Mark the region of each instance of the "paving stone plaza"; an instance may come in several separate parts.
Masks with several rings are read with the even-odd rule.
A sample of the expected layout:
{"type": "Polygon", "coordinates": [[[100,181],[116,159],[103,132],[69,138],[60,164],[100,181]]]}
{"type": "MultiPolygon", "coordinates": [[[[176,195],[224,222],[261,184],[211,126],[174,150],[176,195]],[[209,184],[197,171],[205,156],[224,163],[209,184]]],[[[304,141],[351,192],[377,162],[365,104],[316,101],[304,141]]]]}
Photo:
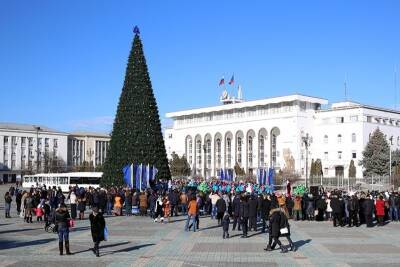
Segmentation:
{"type": "MultiPolygon", "coordinates": [[[[250,231],[250,239],[240,239],[240,232],[230,232],[231,239],[222,239],[222,229],[216,226],[216,221],[212,221],[208,218],[201,218],[199,232],[183,232],[185,217],[173,217],[169,224],[155,223],[147,217],[107,217],[106,220],[110,234],[109,240],[101,244],[101,257],[97,259],[90,249],[92,245],[88,220],[78,221],[70,234],[71,249],[74,255],[70,256],[58,256],[57,235],[45,232],[41,223],[26,224],[15,214],[15,202],[12,203],[12,219],[4,219],[4,198],[1,197],[0,232],[0,266],[108,266],[216,266],[375,266],[400,266],[400,223],[390,223],[383,227],[365,228],[365,226],[357,228],[333,228],[329,222],[291,222],[293,239],[299,251],[282,254],[277,250],[270,252],[264,252],[268,235],[250,231]]],[[[7,187],[2,185],[0,191],[3,196],[7,187]]]]}

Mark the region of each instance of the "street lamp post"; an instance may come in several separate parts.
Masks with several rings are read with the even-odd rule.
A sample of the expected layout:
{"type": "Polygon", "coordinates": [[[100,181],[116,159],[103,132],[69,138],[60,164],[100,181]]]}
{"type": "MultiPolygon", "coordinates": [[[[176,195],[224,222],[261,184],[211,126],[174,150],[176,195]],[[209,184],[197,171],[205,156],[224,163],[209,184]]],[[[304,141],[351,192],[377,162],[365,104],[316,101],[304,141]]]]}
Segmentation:
{"type": "Polygon", "coordinates": [[[302,140],[305,146],[306,150],[306,176],[305,178],[306,188],[308,188],[308,153],[309,147],[312,141],[312,136],[311,138],[307,132],[306,136],[304,136],[303,135],[302,140]]]}

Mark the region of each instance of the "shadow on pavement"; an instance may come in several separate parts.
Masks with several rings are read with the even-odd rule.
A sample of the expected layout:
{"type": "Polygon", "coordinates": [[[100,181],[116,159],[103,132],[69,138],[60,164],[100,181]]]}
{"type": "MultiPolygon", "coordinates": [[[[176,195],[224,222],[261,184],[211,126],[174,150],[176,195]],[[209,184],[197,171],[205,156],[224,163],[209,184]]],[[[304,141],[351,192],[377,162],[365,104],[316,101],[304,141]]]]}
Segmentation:
{"type": "MultiPolygon", "coordinates": [[[[126,241],[124,242],[112,244],[109,244],[101,246],[99,247],[102,248],[106,248],[119,246],[124,245],[131,243],[132,242],[126,241]]],[[[80,251],[74,252],[74,254],[76,254],[83,253],[88,251],[92,251],[92,248],[88,248],[88,249],[80,251]]]]}
{"type": "Polygon", "coordinates": [[[0,240],[0,250],[5,249],[17,248],[22,247],[32,246],[45,244],[54,241],[58,239],[54,238],[50,238],[48,239],[42,239],[30,241],[23,242],[12,240],[0,240]]]}
{"type": "Polygon", "coordinates": [[[21,232],[36,230],[39,228],[28,228],[26,229],[18,229],[8,230],[0,231],[0,234],[14,233],[21,232]]]}
{"type": "MultiPolygon", "coordinates": [[[[142,248],[155,245],[154,243],[148,243],[150,244],[146,244],[138,245],[126,248],[118,250],[107,252],[101,255],[106,255],[119,253],[124,252],[129,252],[134,250],[138,250],[142,248]]],[[[103,247],[104,249],[104,246],[103,245],[101,248],[100,246],[100,252],[103,247]]]]}
{"type": "Polygon", "coordinates": [[[306,239],[308,240],[300,240],[293,242],[296,247],[299,248],[311,242],[312,240],[310,239],[306,239]]]}

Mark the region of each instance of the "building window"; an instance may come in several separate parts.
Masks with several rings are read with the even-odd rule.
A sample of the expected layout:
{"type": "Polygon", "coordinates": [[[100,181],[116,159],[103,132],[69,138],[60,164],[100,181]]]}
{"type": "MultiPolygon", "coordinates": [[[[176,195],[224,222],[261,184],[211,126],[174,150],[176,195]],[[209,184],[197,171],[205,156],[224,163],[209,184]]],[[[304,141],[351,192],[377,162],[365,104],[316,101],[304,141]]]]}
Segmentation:
{"type": "Polygon", "coordinates": [[[327,160],[328,160],[328,152],[324,152],[324,159],[327,160]]]}
{"type": "Polygon", "coordinates": [[[169,134],[168,137],[170,139],[172,139],[172,134],[169,134]]]}
{"type": "Polygon", "coordinates": [[[352,159],[356,159],[357,157],[356,152],[352,152],[352,159]]]}
{"type": "Polygon", "coordinates": [[[21,160],[21,169],[25,169],[25,160],[21,160]]]}
{"type": "Polygon", "coordinates": [[[338,151],[338,159],[342,159],[342,151],[338,151]]]}
{"type": "Polygon", "coordinates": [[[231,166],[231,157],[232,159],[231,152],[231,140],[232,139],[228,138],[226,140],[226,151],[227,163],[227,167],[230,168],[231,166]]]}
{"type": "Polygon", "coordinates": [[[271,155],[272,163],[272,167],[274,167],[276,166],[277,154],[277,135],[273,133],[271,136],[271,155]]]}
{"type": "Polygon", "coordinates": [[[358,120],[358,116],[356,115],[352,115],[354,116],[350,116],[350,118],[351,122],[357,122],[358,120]]]}
{"type": "Polygon", "coordinates": [[[15,169],[16,165],[16,161],[14,160],[12,160],[11,163],[11,169],[15,169]]]}
{"type": "Polygon", "coordinates": [[[259,141],[259,152],[260,154],[259,159],[260,163],[260,167],[263,167],[264,165],[264,154],[265,154],[264,150],[265,146],[264,141],[264,137],[265,136],[261,135],[259,141]]]}
{"type": "Polygon", "coordinates": [[[198,168],[201,168],[201,140],[197,140],[196,143],[196,152],[197,162],[198,168]]]}
{"type": "Polygon", "coordinates": [[[337,123],[344,123],[344,117],[337,117],[336,120],[337,123]]]}
{"type": "Polygon", "coordinates": [[[45,147],[49,147],[49,138],[45,138],[45,147]]]}
{"type": "Polygon", "coordinates": [[[355,143],[356,141],[356,134],[354,133],[352,133],[352,142],[355,143]]]}
{"type": "Polygon", "coordinates": [[[249,136],[248,139],[248,167],[252,167],[253,159],[253,137],[249,136]]]}
{"type": "Polygon", "coordinates": [[[210,139],[206,141],[206,151],[207,165],[208,169],[211,165],[211,141],[210,139]]]}
{"type": "Polygon", "coordinates": [[[342,142],[342,136],[340,133],[337,137],[337,142],[340,143],[342,142]]]}
{"type": "Polygon", "coordinates": [[[216,154],[217,164],[217,168],[220,168],[221,166],[221,141],[222,140],[218,139],[216,141],[216,154]]]}
{"type": "Polygon", "coordinates": [[[328,168],[324,168],[324,176],[328,176],[328,171],[329,169],[328,168]]]}
{"type": "Polygon", "coordinates": [[[242,162],[242,139],[243,138],[239,137],[237,139],[237,161],[240,166],[242,162]]]}
{"type": "Polygon", "coordinates": [[[21,137],[21,146],[24,146],[22,147],[26,146],[26,137],[21,137]]]}
{"type": "Polygon", "coordinates": [[[31,137],[28,138],[28,143],[31,148],[33,145],[33,138],[31,137]]]}
{"type": "Polygon", "coordinates": [[[189,140],[188,151],[188,156],[189,164],[192,164],[192,149],[193,143],[192,145],[192,140],[189,140]]]}
{"type": "Polygon", "coordinates": [[[4,136],[3,142],[4,140],[4,146],[8,146],[8,142],[9,138],[8,136],[4,136]]]}
{"type": "Polygon", "coordinates": [[[9,165],[8,164],[8,160],[4,160],[4,164],[7,169],[9,165]]]}
{"type": "Polygon", "coordinates": [[[13,146],[16,146],[17,144],[17,138],[18,137],[12,136],[11,140],[13,141],[11,141],[13,146]]]}
{"type": "Polygon", "coordinates": [[[324,143],[327,144],[328,144],[328,135],[325,135],[324,138],[324,143]]]}
{"type": "Polygon", "coordinates": [[[367,122],[371,123],[372,121],[372,116],[367,116],[367,122]]]}

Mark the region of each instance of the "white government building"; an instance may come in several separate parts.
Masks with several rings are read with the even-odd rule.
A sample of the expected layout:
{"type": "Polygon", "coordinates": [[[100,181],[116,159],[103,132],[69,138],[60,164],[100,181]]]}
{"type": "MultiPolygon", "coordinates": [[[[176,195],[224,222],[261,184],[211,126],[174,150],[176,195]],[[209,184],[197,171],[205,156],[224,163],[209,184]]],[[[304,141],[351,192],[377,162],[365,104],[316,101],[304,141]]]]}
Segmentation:
{"type": "Polygon", "coordinates": [[[218,177],[218,169],[232,169],[236,162],[249,173],[256,174],[257,168],[274,168],[278,170],[283,168],[288,164],[294,165],[295,171],[304,178],[309,170],[312,159],[321,159],[324,177],[336,177],[347,178],[350,162],[353,158],[357,170],[356,177],[363,178],[362,167],[357,164],[362,158],[362,152],[368,141],[371,133],[378,127],[386,136],[392,150],[400,149],[400,111],[370,106],[348,101],[336,103],[329,106],[327,99],[296,94],[251,101],[244,101],[241,96],[241,90],[239,86],[238,98],[230,97],[225,90],[220,100],[222,105],[167,113],[166,117],[173,120],[173,126],[165,129],[165,141],[168,157],[172,152],[186,156],[194,174],[209,177],[218,177]],[[306,139],[308,143],[308,169],[306,165],[306,139]]]}
{"type": "Polygon", "coordinates": [[[34,125],[10,123],[0,123],[0,182],[13,182],[20,179],[23,174],[31,171],[36,172],[42,172],[46,154],[50,158],[54,159],[60,162],[61,171],[66,170],[68,167],[81,166],[85,161],[92,166],[95,167],[104,163],[106,156],[106,152],[109,145],[110,136],[106,134],[83,132],[68,133],[48,128],[49,127],[34,125]]]}

